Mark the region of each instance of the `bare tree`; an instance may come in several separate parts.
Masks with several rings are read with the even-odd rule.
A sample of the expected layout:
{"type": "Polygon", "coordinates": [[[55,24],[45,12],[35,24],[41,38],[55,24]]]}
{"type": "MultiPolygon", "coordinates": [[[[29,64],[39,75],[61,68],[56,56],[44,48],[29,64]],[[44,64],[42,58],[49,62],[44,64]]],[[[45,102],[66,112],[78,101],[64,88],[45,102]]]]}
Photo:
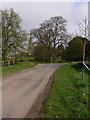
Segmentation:
{"type": "Polygon", "coordinates": [[[89,23],[86,17],[83,19],[83,23],[79,22],[77,22],[78,26],[83,38],[84,38],[83,41],[83,70],[82,77],[84,81],[84,70],[85,56],[85,49],[87,42],[87,40],[90,35],[88,34],[90,30],[89,27],[89,23]]]}

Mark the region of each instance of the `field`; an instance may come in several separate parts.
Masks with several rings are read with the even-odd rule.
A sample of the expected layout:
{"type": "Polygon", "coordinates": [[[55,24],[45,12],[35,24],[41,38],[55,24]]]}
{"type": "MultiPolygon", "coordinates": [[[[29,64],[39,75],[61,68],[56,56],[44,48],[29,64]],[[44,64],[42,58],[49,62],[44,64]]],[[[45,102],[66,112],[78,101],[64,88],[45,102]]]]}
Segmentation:
{"type": "Polygon", "coordinates": [[[71,67],[71,63],[67,64],[66,64],[59,69],[57,71],[54,77],[52,88],[48,98],[44,106],[44,108],[41,115],[42,118],[70,118],[68,119],[77,118],[84,118],[88,117],[88,74],[89,73],[85,72],[85,79],[83,82],[82,77],[82,68],[77,68],[71,67]]]}
{"type": "Polygon", "coordinates": [[[12,73],[17,72],[21,70],[30,68],[35,66],[37,63],[30,61],[25,61],[27,62],[23,62],[16,64],[7,66],[3,66],[2,69],[2,75],[6,75],[12,73]]]}

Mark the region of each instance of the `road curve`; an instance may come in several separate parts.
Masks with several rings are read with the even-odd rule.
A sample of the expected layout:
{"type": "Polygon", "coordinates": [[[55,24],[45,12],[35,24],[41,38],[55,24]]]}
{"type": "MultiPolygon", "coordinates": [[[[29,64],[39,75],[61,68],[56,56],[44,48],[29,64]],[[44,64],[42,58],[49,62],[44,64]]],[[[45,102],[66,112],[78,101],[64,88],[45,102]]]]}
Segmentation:
{"type": "Polygon", "coordinates": [[[31,69],[24,70],[18,73],[16,73],[6,77],[3,77],[2,82],[2,114],[3,118],[24,118],[34,103],[36,99],[39,95],[43,91],[45,87],[48,82],[49,79],[56,70],[62,64],[38,64],[38,65],[31,69]]]}

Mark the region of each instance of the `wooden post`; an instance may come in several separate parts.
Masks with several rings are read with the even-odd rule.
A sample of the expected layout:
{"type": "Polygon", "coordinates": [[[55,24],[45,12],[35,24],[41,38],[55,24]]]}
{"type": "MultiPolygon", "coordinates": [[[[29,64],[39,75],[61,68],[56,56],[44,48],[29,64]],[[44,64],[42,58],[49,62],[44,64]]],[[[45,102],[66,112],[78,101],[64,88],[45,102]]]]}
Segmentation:
{"type": "MultiPolygon", "coordinates": [[[[86,41],[84,41],[83,52],[83,63],[86,63],[85,62],[85,51],[86,41]]],[[[82,77],[84,81],[84,64],[83,65],[83,72],[82,77]]]]}

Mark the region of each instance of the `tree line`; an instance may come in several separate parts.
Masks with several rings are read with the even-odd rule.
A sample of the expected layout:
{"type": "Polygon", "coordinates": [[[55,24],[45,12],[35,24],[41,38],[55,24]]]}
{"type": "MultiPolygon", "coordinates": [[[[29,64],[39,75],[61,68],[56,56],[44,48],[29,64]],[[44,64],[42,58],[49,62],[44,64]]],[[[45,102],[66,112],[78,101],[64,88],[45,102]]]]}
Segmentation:
{"type": "MultiPolygon", "coordinates": [[[[1,10],[1,17],[0,24],[2,27],[1,31],[2,31],[2,53],[2,60],[5,61],[12,59],[16,61],[22,58],[22,56],[28,56],[28,57],[32,56],[36,59],[35,60],[42,62],[51,62],[56,60],[60,60],[62,59],[70,61],[75,60],[80,60],[82,59],[83,49],[83,38],[79,37],[76,37],[72,39],[71,35],[67,32],[67,20],[62,17],[63,16],[58,16],[52,17],[48,20],[46,20],[42,23],[40,25],[38,28],[29,31],[28,33],[27,31],[22,29],[21,25],[21,21],[22,21],[19,15],[12,9],[8,9],[10,10],[1,10]]],[[[87,49],[88,53],[90,49],[88,46],[87,49]]],[[[89,42],[88,44],[90,44],[89,42]]]]}

